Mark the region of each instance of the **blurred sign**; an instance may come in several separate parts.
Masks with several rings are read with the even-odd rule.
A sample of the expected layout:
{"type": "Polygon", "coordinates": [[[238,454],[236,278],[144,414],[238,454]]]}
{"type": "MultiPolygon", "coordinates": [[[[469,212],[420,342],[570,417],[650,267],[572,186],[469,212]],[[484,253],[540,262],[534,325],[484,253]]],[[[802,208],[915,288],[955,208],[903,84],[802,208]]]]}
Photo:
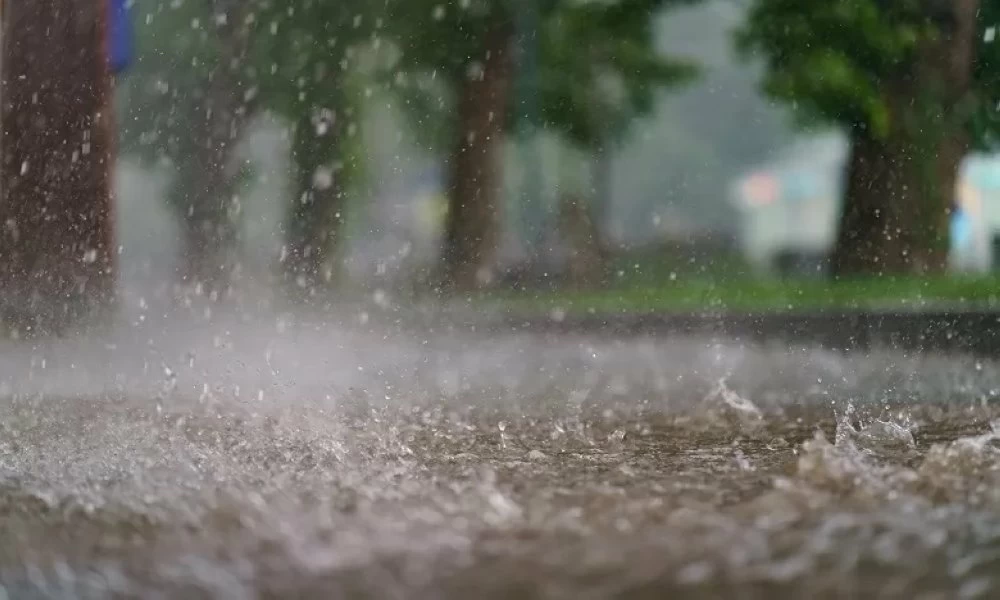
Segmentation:
{"type": "Polygon", "coordinates": [[[982,210],[982,201],[980,193],[976,186],[967,181],[963,181],[959,183],[958,192],[959,210],[971,216],[980,217],[982,210]]]}
{"type": "Polygon", "coordinates": [[[788,200],[798,200],[811,199],[817,193],[817,187],[815,179],[812,173],[799,170],[794,170],[786,174],[784,180],[784,190],[783,199],[788,200]]]}
{"type": "Polygon", "coordinates": [[[132,63],[134,54],[132,25],[128,5],[129,0],[108,0],[107,44],[109,64],[113,73],[117,74],[123,72],[132,63]]]}
{"type": "Polygon", "coordinates": [[[1000,189],[1000,165],[995,161],[991,161],[975,165],[969,169],[969,179],[973,180],[978,187],[985,190],[996,190],[1000,189]]]}
{"type": "Polygon", "coordinates": [[[744,182],[742,188],[743,197],[748,205],[755,207],[769,205],[777,201],[780,193],[780,188],[779,181],[772,175],[764,173],[759,173],[750,176],[744,182]]]}
{"type": "Polygon", "coordinates": [[[970,244],[972,236],[972,223],[971,219],[965,210],[959,208],[953,212],[950,227],[950,235],[953,248],[964,249],[970,244]]]}

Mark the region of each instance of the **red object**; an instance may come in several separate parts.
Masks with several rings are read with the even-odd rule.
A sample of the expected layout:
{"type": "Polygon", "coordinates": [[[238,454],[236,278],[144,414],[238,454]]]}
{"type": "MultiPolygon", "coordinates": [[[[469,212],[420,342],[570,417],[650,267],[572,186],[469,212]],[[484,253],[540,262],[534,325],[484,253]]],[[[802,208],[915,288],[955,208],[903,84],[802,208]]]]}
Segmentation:
{"type": "Polygon", "coordinates": [[[776,202],[780,194],[780,183],[778,179],[772,175],[763,173],[759,173],[750,176],[744,182],[742,186],[743,197],[748,205],[754,207],[765,206],[776,202]]]}

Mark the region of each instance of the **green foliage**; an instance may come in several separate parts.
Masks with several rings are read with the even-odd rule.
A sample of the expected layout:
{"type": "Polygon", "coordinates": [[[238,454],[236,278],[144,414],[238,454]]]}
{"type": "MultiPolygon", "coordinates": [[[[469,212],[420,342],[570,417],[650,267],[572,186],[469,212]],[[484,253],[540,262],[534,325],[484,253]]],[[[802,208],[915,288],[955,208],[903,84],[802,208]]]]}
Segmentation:
{"type": "Polygon", "coordinates": [[[167,3],[139,3],[134,7],[132,16],[136,24],[136,62],[119,85],[119,97],[121,101],[121,151],[152,164],[165,160],[175,161],[194,154],[190,145],[196,142],[188,128],[194,112],[199,110],[201,85],[210,75],[214,59],[219,51],[217,38],[201,27],[210,21],[211,13],[208,2],[186,1],[173,6],[167,3]]]}
{"type": "MultiPolygon", "coordinates": [[[[205,91],[218,72],[236,61],[238,86],[231,92],[238,95],[242,110],[253,112],[269,111],[295,123],[312,118],[327,121],[326,129],[342,132],[356,117],[360,97],[346,81],[355,75],[360,47],[371,42],[375,17],[363,11],[379,8],[361,0],[338,1],[306,0],[290,4],[271,0],[183,0],[137,3],[133,11],[136,27],[138,61],[119,89],[122,102],[122,150],[151,164],[170,163],[177,171],[176,187],[184,188],[186,172],[204,167],[197,164],[186,164],[198,156],[194,146],[205,141],[196,125],[204,120],[205,91]],[[240,56],[234,55],[235,35],[245,36],[249,40],[240,56]]],[[[310,156],[310,163],[333,161],[343,153],[341,135],[317,135],[310,148],[321,157],[310,156]]],[[[357,160],[343,160],[342,177],[354,178],[359,172],[357,160]]],[[[184,191],[176,192],[172,196],[185,197],[184,191]]]]}
{"type": "Polygon", "coordinates": [[[883,90],[886,83],[910,70],[920,43],[935,32],[919,0],[900,0],[892,3],[879,0],[832,0],[824,2],[802,2],[795,0],[754,0],[746,24],[737,34],[737,45],[740,50],[755,57],[763,58],[766,65],[765,90],[772,96],[790,103],[795,107],[797,116],[807,122],[817,121],[868,127],[875,135],[885,135],[890,128],[891,111],[883,90]]]}
{"type": "Polygon", "coordinates": [[[411,73],[424,71],[437,72],[452,81],[464,76],[470,64],[482,58],[482,42],[490,26],[498,22],[510,22],[512,18],[510,10],[512,3],[506,0],[386,0],[384,14],[387,33],[398,47],[398,56],[391,69],[411,73]]]}
{"type": "Polygon", "coordinates": [[[593,146],[612,138],[621,138],[635,119],[652,111],[658,89],[683,83],[696,76],[697,70],[694,64],[661,56],[655,50],[654,17],[666,2],[645,0],[625,0],[615,3],[566,3],[547,17],[542,28],[539,73],[536,92],[540,97],[544,122],[564,134],[567,139],[578,146],[593,146]]]}
{"type": "Polygon", "coordinates": [[[979,28],[972,91],[957,107],[943,108],[933,81],[919,81],[912,114],[894,114],[890,105],[892,84],[918,77],[917,61],[920,47],[940,34],[930,2],[926,0],[835,0],[803,3],[796,0],[754,0],[745,26],[737,33],[737,46],[748,55],[763,58],[766,66],[765,89],[771,96],[790,103],[801,120],[867,128],[875,136],[885,136],[894,125],[917,133],[934,119],[972,116],[968,120],[974,142],[981,147],[995,144],[1000,125],[997,102],[1000,97],[1000,47],[986,31],[1000,23],[1000,3],[982,0],[978,16],[979,28]]]}
{"type": "Polygon", "coordinates": [[[343,80],[356,66],[359,46],[372,36],[373,16],[364,11],[375,7],[361,0],[331,2],[323,0],[305,0],[291,4],[268,0],[254,14],[255,25],[253,50],[247,61],[247,70],[258,84],[261,101],[268,109],[292,120],[318,109],[342,107],[345,100],[343,80]]]}
{"type": "Polygon", "coordinates": [[[973,101],[974,105],[970,122],[975,141],[980,149],[995,148],[1000,144],[1000,3],[988,0],[981,5],[979,19],[983,27],[983,34],[978,40],[974,76],[978,84],[973,101]]]}
{"type": "MultiPolygon", "coordinates": [[[[694,311],[702,313],[706,310],[766,312],[843,310],[908,310],[945,307],[955,309],[997,309],[1000,305],[1000,280],[993,276],[905,277],[885,276],[828,281],[820,279],[787,280],[740,276],[716,278],[704,275],[678,276],[675,280],[631,277],[626,274],[607,289],[584,292],[559,290],[554,291],[534,290],[500,293],[478,298],[484,309],[497,308],[523,315],[547,315],[555,307],[574,315],[694,311]]],[[[656,254],[657,267],[669,253],[656,254]]]]}
{"type": "Polygon", "coordinates": [[[361,114],[362,95],[358,92],[359,64],[377,34],[378,5],[362,0],[346,0],[335,2],[323,0],[304,0],[291,5],[273,1],[257,12],[254,50],[247,62],[259,86],[259,101],[266,109],[295,123],[293,157],[294,162],[310,165],[333,164],[342,189],[363,177],[359,148],[348,138],[361,114]],[[308,156],[304,156],[302,148],[308,148],[308,156]]]}
{"type": "MultiPolygon", "coordinates": [[[[520,47],[531,32],[517,31],[516,11],[526,11],[525,2],[535,2],[534,10],[538,17],[538,75],[520,92],[534,96],[544,125],[556,130],[574,144],[588,146],[625,133],[631,121],[651,111],[659,88],[688,81],[696,72],[693,64],[660,56],[654,48],[654,18],[663,9],[673,5],[692,4],[698,0],[616,0],[611,2],[560,0],[388,0],[386,32],[398,47],[398,57],[389,64],[387,78],[411,121],[421,125],[421,130],[432,138],[428,145],[440,146],[450,128],[451,94],[474,62],[483,59],[482,41],[490,27],[505,25],[512,29],[512,46],[520,47]]],[[[510,130],[517,129],[526,115],[518,104],[512,101],[506,125],[510,130]]]]}

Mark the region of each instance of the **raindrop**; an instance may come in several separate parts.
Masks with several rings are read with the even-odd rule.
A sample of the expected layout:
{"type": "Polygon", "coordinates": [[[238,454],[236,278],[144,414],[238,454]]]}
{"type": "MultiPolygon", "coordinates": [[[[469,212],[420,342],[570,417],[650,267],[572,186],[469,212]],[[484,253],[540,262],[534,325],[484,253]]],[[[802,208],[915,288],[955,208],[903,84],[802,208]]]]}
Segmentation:
{"type": "Polygon", "coordinates": [[[545,461],[548,457],[545,453],[537,449],[533,449],[528,452],[527,457],[529,460],[536,461],[545,461]]]}
{"type": "Polygon", "coordinates": [[[333,185],[333,170],[327,167],[320,167],[315,170],[313,177],[313,188],[320,190],[325,190],[330,189],[333,185]]]}

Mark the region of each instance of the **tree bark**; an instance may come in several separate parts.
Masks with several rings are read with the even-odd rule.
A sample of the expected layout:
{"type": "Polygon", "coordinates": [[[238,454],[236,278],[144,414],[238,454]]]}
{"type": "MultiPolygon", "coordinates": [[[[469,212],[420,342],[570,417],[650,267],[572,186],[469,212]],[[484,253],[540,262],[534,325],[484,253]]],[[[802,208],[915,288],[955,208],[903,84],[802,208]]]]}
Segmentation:
{"type": "Polygon", "coordinates": [[[831,265],[834,276],[941,272],[947,268],[949,249],[949,215],[955,200],[959,168],[970,147],[963,105],[970,94],[979,0],[958,0],[944,4],[934,16],[942,34],[922,47],[911,69],[886,86],[892,121],[889,134],[879,140],[864,126],[854,126],[850,132],[851,147],[847,166],[844,205],[831,265]]]}
{"type": "Polygon", "coordinates": [[[896,151],[891,144],[877,139],[864,128],[857,128],[850,133],[850,151],[847,164],[844,203],[837,239],[832,258],[832,272],[837,276],[844,276],[906,272],[917,269],[917,262],[933,258],[936,262],[941,257],[915,256],[909,242],[914,232],[908,231],[904,212],[918,209],[921,203],[913,198],[920,190],[911,186],[912,181],[907,181],[905,174],[913,171],[909,164],[911,157],[905,152],[896,151]]]}
{"type": "Polygon", "coordinates": [[[597,236],[596,240],[603,252],[610,252],[611,243],[607,232],[611,225],[614,212],[613,199],[613,187],[614,155],[610,141],[606,140],[593,149],[591,167],[595,199],[593,225],[597,236]]]}
{"type": "Polygon", "coordinates": [[[562,194],[560,205],[560,228],[564,237],[568,244],[569,253],[567,267],[567,273],[570,284],[582,288],[593,288],[601,285],[606,277],[606,255],[600,243],[598,229],[592,216],[592,212],[585,199],[571,193],[562,194]]]}
{"type": "Polygon", "coordinates": [[[183,245],[179,276],[181,282],[206,295],[216,298],[223,296],[229,289],[239,264],[239,228],[235,218],[240,209],[236,196],[240,173],[233,168],[233,154],[254,112],[255,102],[247,94],[247,85],[239,72],[249,48],[249,35],[244,16],[249,7],[229,0],[208,0],[216,13],[227,15],[218,30],[223,50],[216,59],[216,66],[210,75],[203,91],[203,109],[191,125],[192,133],[199,137],[194,154],[184,163],[178,173],[180,197],[174,202],[180,212],[183,245]]]}
{"type": "Polygon", "coordinates": [[[332,123],[314,123],[312,114],[300,120],[296,128],[293,146],[293,160],[295,164],[298,195],[289,210],[286,238],[287,254],[285,261],[286,278],[293,288],[310,295],[319,286],[330,283],[334,276],[338,236],[343,220],[344,203],[341,176],[342,170],[335,159],[341,138],[341,126],[335,116],[332,123]]]}
{"type": "Polygon", "coordinates": [[[504,127],[513,73],[512,24],[504,22],[494,24],[485,37],[485,51],[481,74],[460,79],[457,96],[458,138],[449,162],[448,207],[443,253],[443,284],[454,289],[467,290],[487,285],[494,280],[495,256],[499,239],[501,178],[499,149],[504,127]]]}
{"type": "Polygon", "coordinates": [[[31,2],[5,2],[3,7],[2,74],[2,155],[0,215],[0,319],[10,319],[16,328],[42,332],[62,329],[82,318],[113,306],[116,278],[113,202],[110,170],[113,165],[113,132],[111,120],[110,74],[105,49],[105,2],[65,2],[61,0],[38,0],[31,2]]]}

